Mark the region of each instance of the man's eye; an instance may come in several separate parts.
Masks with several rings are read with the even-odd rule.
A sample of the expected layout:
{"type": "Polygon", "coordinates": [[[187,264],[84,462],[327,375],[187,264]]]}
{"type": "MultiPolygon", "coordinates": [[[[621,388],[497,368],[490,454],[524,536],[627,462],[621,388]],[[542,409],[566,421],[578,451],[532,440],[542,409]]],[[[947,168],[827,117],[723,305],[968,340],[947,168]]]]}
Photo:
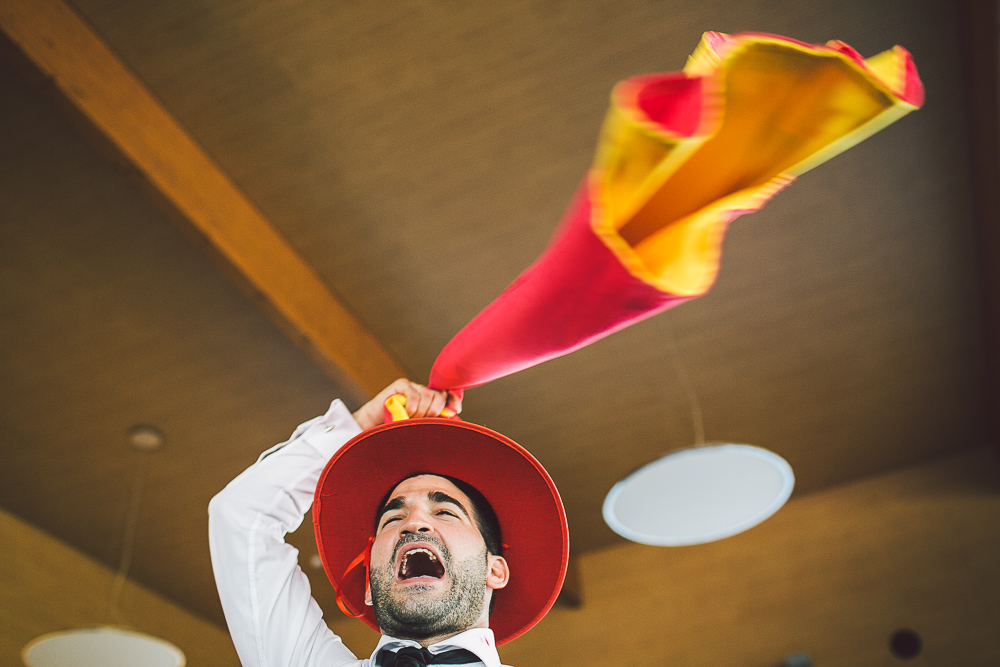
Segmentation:
{"type": "Polygon", "coordinates": [[[438,510],[438,515],[444,515],[451,516],[457,518],[458,515],[454,512],[447,510],[441,509],[443,510],[438,510]]]}
{"type": "Polygon", "coordinates": [[[382,528],[386,527],[386,526],[392,522],[400,520],[401,517],[396,516],[398,517],[390,517],[384,520],[382,524],[382,528]]]}

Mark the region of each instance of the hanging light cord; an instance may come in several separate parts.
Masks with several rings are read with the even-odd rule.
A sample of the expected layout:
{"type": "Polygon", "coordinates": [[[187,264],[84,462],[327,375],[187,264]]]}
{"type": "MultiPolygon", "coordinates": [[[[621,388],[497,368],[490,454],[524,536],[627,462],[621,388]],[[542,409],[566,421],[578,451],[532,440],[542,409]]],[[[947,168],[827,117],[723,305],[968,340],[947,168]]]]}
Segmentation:
{"type": "Polygon", "coordinates": [[[112,584],[111,593],[109,597],[107,611],[105,616],[112,622],[121,622],[122,618],[119,603],[123,587],[131,564],[140,510],[141,501],[148,456],[143,452],[139,452],[132,492],[127,513],[119,567],[112,584]]]}
{"type": "Polygon", "coordinates": [[[692,416],[695,444],[700,446],[705,444],[704,423],[702,411],[699,400],[683,364],[669,323],[665,323],[664,329],[666,334],[666,339],[675,367],[677,377],[682,388],[687,396],[692,416]]]}

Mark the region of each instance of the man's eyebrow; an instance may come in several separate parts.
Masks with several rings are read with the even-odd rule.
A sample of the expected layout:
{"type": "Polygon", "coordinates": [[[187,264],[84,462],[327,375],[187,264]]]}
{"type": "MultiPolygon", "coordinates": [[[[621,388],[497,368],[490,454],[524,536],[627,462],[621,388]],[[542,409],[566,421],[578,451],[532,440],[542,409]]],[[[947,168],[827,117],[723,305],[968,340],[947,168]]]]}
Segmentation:
{"type": "Polygon", "coordinates": [[[438,503],[448,503],[456,505],[462,512],[468,518],[471,520],[471,516],[462,503],[445,493],[440,491],[433,491],[428,494],[428,499],[433,502],[438,503]]]}
{"type": "Polygon", "coordinates": [[[399,509],[405,506],[405,501],[402,496],[398,496],[388,501],[381,509],[378,516],[381,518],[385,513],[394,510],[399,509]]]}

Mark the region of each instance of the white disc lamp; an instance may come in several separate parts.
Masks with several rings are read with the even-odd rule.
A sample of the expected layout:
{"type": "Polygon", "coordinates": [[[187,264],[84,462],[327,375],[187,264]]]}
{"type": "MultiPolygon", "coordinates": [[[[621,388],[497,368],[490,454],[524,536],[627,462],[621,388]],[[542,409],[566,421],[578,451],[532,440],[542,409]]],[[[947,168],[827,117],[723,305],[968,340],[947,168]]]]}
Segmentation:
{"type": "Polygon", "coordinates": [[[775,513],[788,500],[794,485],[794,476],[788,463],[775,453],[751,445],[723,444],[702,446],[673,452],[644,466],[617,483],[607,495],[603,508],[604,520],[618,534],[632,541],[657,546],[683,546],[710,542],[740,533],[760,523],[775,513]]]}
{"type": "Polygon", "coordinates": [[[91,628],[81,628],[46,634],[30,642],[22,651],[22,659],[27,667],[164,667],[183,667],[186,663],[184,654],[173,644],[150,635],[112,626],[103,626],[91,628]]]}

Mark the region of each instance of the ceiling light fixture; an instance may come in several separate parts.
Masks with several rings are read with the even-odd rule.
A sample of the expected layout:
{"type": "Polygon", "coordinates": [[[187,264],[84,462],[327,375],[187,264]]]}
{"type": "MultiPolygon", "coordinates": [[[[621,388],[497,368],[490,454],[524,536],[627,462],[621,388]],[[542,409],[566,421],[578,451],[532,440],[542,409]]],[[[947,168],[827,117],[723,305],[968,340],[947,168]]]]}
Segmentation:
{"type": "Polygon", "coordinates": [[[740,533],[760,523],[775,513],[790,496],[794,483],[791,467],[780,456],[762,448],[739,444],[722,444],[697,447],[673,452],[644,466],[616,484],[607,495],[603,509],[605,520],[614,531],[632,541],[657,546],[682,546],[707,543],[740,533]]]}
{"type": "Polygon", "coordinates": [[[35,639],[24,648],[22,655],[25,665],[32,667],[182,667],[186,664],[184,655],[177,647],[164,640],[128,629],[110,626],[101,626],[90,628],[80,628],[47,634],[35,639]]]}
{"type": "Polygon", "coordinates": [[[640,543],[657,546],[683,546],[706,543],[737,534],[757,525],[774,514],[788,499],[794,486],[794,476],[790,465],[780,456],[763,448],[742,444],[705,444],[703,422],[700,404],[687,376],[672,338],[668,335],[667,340],[676,366],[679,383],[687,394],[693,417],[696,446],[670,453],[634,471],[612,487],[603,504],[603,515],[608,526],[622,537],[640,543]]]}
{"type": "MultiPolygon", "coordinates": [[[[22,660],[27,667],[184,667],[187,659],[179,648],[164,640],[126,627],[105,624],[101,626],[70,629],[46,634],[29,642],[22,651],[22,660]]],[[[106,615],[121,620],[118,603],[131,561],[147,459],[140,455],[128,511],[120,565],[113,582],[106,615]]],[[[164,441],[163,433],[150,425],[137,425],[128,430],[127,439],[130,445],[142,454],[159,450],[164,441]]]]}

